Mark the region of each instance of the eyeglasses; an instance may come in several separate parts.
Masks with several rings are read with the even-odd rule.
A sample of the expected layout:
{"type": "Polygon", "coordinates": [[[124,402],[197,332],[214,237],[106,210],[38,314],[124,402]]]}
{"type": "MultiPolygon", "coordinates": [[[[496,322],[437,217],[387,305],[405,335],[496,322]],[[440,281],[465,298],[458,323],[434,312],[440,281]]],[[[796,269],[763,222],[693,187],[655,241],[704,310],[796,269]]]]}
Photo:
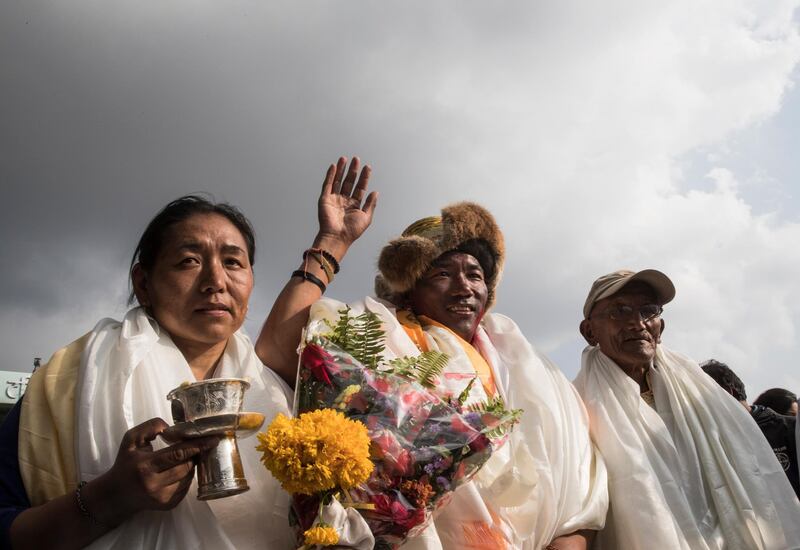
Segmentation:
{"type": "Polygon", "coordinates": [[[662,306],[655,304],[646,304],[635,308],[625,305],[620,305],[612,306],[596,316],[608,317],[613,320],[620,321],[640,320],[646,323],[659,317],[663,311],[662,306]]]}

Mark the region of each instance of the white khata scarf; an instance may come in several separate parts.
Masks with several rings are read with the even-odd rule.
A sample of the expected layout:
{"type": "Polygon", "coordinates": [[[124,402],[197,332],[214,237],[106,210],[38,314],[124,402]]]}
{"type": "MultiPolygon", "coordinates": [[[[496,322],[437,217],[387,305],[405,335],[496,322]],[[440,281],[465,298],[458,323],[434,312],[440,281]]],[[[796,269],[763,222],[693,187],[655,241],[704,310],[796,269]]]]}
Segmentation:
{"type": "MultiPolygon", "coordinates": [[[[499,314],[486,314],[473,343],[492,369],[497,389],[510,407],[525,409],[522,418],[503,447],[486,463],[473,481],[458,488],[430,528],[403,544],[403,550],[490,548],[509,548],[541,549],[558,536],[582,529],[600,529],[603,525],[608,503],[605,466],[591,443],[588,432],[588,418],[575,389],[557,368],[535,351],[512,320],[499,314]],[[505,544],[470,543],[469,525],[486,525],[503,534],[505,544]]],[[[446,389],[458,395],[475,375],[475,369],[458,340],[452,333],[437,326],[426,326],[424,330],[429,348],[446,353],[450,359],[441,379],[446,389]]],[[[352,316],[368,310],[380,316],[386,335],[385,358],[419,355],[419,350],[398,321],[393,305],[367,297],[366,300],[350,305],[352,316]]],[[[335,321],[346,304],[323,298],[312,306],[308,331],[325,331],[322,319],[335,321]]],[[[482,384],[473,384],[470,400],[486,399],[482,384]]]]}
{"type": "MultiPolygon", "coordinates": [[[[78,385],[76,438],[77,466],[80,479],[89,481],[106,472],[113,464],[123,435],[130,428],[154,417],[159,417],[172,424],[170,404],[166,398],[167,392],[185,382],[194,380],[194,376],[183,356],[166,333],[139,307],[128,312],[122,323],[106,318],[95,327],[81,361],[78,385]]],[[[153,511],[141,512],[94,542],[89,548],[98,549],[144,548],[153,549],[221,549],[292,548],[293,537],[288,522],[288,496],[260,462],[253,438],[238,442],[250,491],[238,495],[205,502],[196,499],[196,480],[182,502],[169,512],[153,511]]],[[[290,414],[283,382],[257,358],[249,338],[239,331],[230,340],[214,376],[246,378],[251,384],[245,395],[244,410],[264,413],[267,425],[277,413],[290,414]]],[[[165,447],[163,441],[158,437],[153,443],[155,448],[165,447]]]]}
{"type": "Polygon", "coordinates": [[[598,537],[598,546],[604,549],[647,550],[783,550],[800,548],[800,506],[782,469],[758,427],[744,408],[690,359],[658,346],[650,377],[656,411],[641,399],[639,385],[596,347],[587,347],[583,353],[581,370],[574,382],[589,412],[592,436],[608,466],[611,507],[606,528],[598,537]]]}

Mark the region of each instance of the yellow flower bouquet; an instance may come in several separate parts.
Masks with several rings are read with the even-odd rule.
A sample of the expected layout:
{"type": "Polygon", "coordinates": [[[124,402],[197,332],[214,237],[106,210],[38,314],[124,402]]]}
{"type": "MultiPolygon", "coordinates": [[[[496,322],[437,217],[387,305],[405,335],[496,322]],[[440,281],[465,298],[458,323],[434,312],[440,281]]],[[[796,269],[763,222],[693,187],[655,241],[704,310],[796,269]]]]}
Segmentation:
{"type": "Polygon", "coordinates": [[[335,528],[322,520],[322,508],[325,503],[338,496],[340,492],[357,486],[367,480],[374,467],[370,457],[370,440],[366,426],[360,422],[348,419],[341,412],[331,409],[320,409],[304,413],[295,418],[288,418],[280,413],[272,422],[265,433],[258,434],[259,444],[257,448],[262,454],[262,461],[286,491],[292,494],[309,496],[320,495],[316,524],[304,532],[304,542],[306,546],[331,546],[339,543],[339,535],[335,528]]]}

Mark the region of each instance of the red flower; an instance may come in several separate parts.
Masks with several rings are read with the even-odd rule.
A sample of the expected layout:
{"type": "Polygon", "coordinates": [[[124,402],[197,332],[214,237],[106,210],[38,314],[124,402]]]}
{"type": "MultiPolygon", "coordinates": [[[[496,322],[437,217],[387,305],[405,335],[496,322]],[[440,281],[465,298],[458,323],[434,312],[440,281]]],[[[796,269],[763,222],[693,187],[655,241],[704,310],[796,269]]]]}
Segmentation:
{"type": "Polygon", "coordinates": [[[373,448],[376,456],[380,458],[393,457],[397,456],[400,452],[402,448],[399,442],[393,433],[385,430],[378,435],[373,435],[371,436],[373,448]]]}
{"type": "Polygon", "coordinates": [[[424,522],[426,515],[424,508],[418,508],[413,510],[407,511],[411,513],[409,513],[406,519],[398,521],[398,524],[403,527],[410,530],[411,528],[424,522]]]}
{"type": "Polygon", "coordinates": [[[474,453],[477,453],[482,451],[491,445],[490,440],[484,434],[480,434],[469,443],[470,450],[474,453]]]}
{"type": "Polygon", "coordinates": [[[401,477],[410,475],[413,471],[414,460],[409,450],[404,448],[393,432],[384,430],[376,435],[371,433],[371,445],[370,450],[372,459],[381,460],[384,468],[388,474],[401,477]]]}
{"type": "Polygon", "coordinates": [[[301,532],[311,528],[319,510],[319,496],[315,495],[311,496],[299,494],[294,494],[292,497],[292,510],[299,525],[301,532]]]}
{"type": "Polygon", "coordinates": [[[373,432],[380,429],[380,419],[376,416],[370,416],[372,415],[366,417],[366,424],[368,429],[370,433],[371,438],[374,439],[372,436],[373,432]]]}
{"type": "Polygon", "coordinates": [[[424,508],[415,508],[411,506],[407,506],[386,494],[372,495],[371,500],[375,507],[376,513],[386,517],[392,522],[406,530],[409,530],[415,526],[421,524],[425,519],[425,512],[424,508]]]}
{"type": "Polygon", "coordinates": [[[315,344],[308,344],[303,350],[301,356],[301,361],[304,367],[311,371],[317,379],[329,385],[332,385],[328,372],[333,364],[333,357],[321,347],[315,344]]]}
{"type": "MultiPolygon", "coordinates": [[[[371,404],[367,398],[362,392],[358,392],[352,396],[347,406],[348,410],[361,413],[365,412],[371,404]]],[[[369,417],[370,419],[373,417],[369,417]]]]}
{"type": "Polygon", "coordinates": [[[378,392],[384,394],[389,393],[391,386],[389,382],[385,378],[381,377],[375,377],[372,381],[370,385],[378,392]]]}
{"type": "Polygon", "coordinates": [[[413,472],[413,461],[411,453],[406,449],[402,449],[397,455],[383,457],[388,471],[401,477],[410,476],[413,472]]]}

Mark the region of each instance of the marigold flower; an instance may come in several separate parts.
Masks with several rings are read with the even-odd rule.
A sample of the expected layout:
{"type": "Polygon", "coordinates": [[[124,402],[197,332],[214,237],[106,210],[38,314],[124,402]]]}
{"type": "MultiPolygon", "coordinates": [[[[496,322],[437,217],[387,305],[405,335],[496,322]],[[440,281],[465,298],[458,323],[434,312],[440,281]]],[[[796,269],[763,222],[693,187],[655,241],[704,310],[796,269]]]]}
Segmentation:
{"type": "Polygon", "coordinates": [[[349,489],[366,481],[374,467],[369,457],[370,440],[366,426],[361,423],[347,418],[340,412],[330,409],[322,409],[304,413],[292,419],[279,414],[268,427],[267,432],[258,434],[259,444],[256,449],[262,452],[261,460],[287,492],[311,495],[336,488],[349,489]]]}
{"type": "Polygon", "coordinates": [[[427,505],[431,497],[435,495],[435,492],[430,483],[425,482],[418,480],[406,480],[401,483],[400,488],[404,496],[413,503],[416,507],[421,508],[427,505]]]}
{"type": "Polygon", "coordinates": [[[339,540],[339,535],[335,528],[329,526],[319,525],[305,531],[304,536],[304,540],[305,544],[311,546],[315,545],[326,546],[332,546],[338,544],[339,540]]]}

